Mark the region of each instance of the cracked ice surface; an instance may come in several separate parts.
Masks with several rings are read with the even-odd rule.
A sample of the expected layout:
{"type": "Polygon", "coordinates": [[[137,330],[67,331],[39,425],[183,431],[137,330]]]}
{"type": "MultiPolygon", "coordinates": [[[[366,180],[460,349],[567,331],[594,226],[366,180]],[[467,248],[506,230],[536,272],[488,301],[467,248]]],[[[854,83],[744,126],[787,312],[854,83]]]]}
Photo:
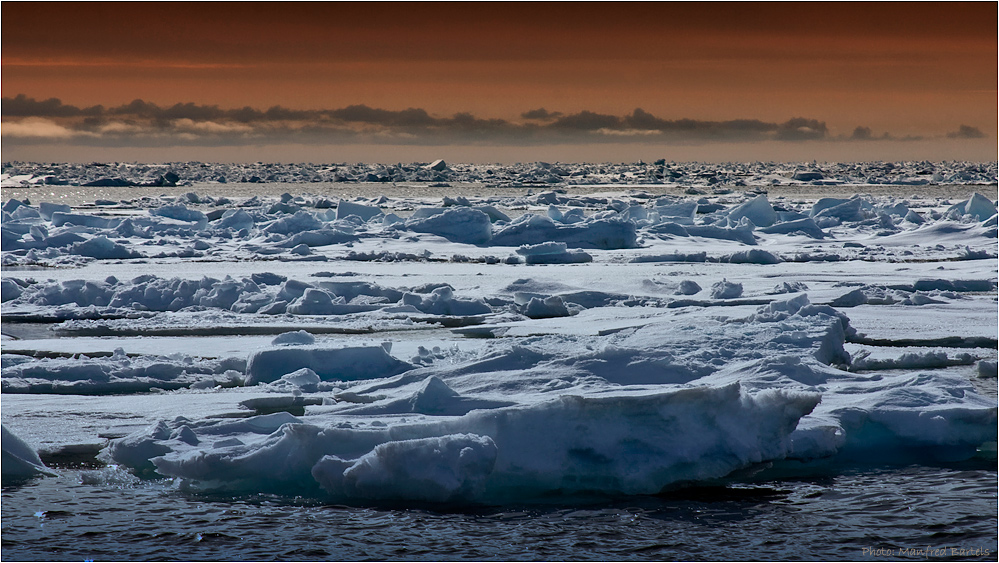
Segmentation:
{"type": "MultiPolygon", "coordinates": [[[[302,180],[291,171],[247,197],[217,195],[186,165],[172,165],[180,186],[197,182],[202,194],[144,197],[79,206],[10,199],[3,207],[2,293],[4,330],[2,365],[5,479],[8,453],[26,475],[48,471],[32,453],[104,448],[101,458],[148,478],[175,477],[193,489],[306,494],[339,501],[510,502],[577,493],[646,494],[677,484],[729,478],[768,467],[782,475],[876,463],[930,463],[994,455],[996,436],[996,207],[973,186],[959,199],[927,195],[934,186],[995,183],[993,165],[827,165],[818,176],[779,170],[773,165],[657,165],[529,165],[488,169],[506,180],[443,199],[399,187],[350,200],[318,194],[270,196],[268,191],[302,180]],[[901,186],[925,195],[834,197],[767,196],[766,186],[812,190],[843,185],[901,186]],[[666,184],[683,189],[675,194],[651,191],[666,184]]],[[[4,190],[89,181],[96,171],[71,164],[34,172],[20,165],[4,174],[4,190]]],[[[345,165],[301,174],[384,175],[391,182],[423,181],[420,171],[345,165]]],[[[437,182],[484,182],[485,167],[450,165],[435,171],[437,182]]],[[[117,167],[115,176],[139,186],[152,169],[117,167]]],[[[253,172],[215,166],[213,178],[253,172]]]]}

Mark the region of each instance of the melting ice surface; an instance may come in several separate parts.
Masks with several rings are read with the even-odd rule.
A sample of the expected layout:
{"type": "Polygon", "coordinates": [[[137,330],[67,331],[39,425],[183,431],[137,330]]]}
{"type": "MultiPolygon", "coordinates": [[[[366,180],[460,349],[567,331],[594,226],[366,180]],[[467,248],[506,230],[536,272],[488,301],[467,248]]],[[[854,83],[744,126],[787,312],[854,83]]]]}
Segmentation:
{"type": "Polygon", "coordinates": [[[435,200],[378,197],[336,201],[310,196],[232,200],[220,197],[144,198],[112,206],[83,208],[9,200],[3,207],[3,316],[13,335],[28,321],[58,323],[59,339],[4,338],[4,480],[49,472],[27,442],[41,444],[48,455],[102,446],[101,459],[148,478],[173,477],[193,490],[303,494],[345,503],[381,501],[502,504],[581,494],[643,495],[694,482],[712,482],[769,468],[783,475],[867,464],[954,461],[995,455],[997,406],[994,392],[996,329],[996,206],[979,193],[960,201],[871,197],[801,201],[727,190],[691,197],[596,191],[589,195],[540,194],[435,200]],[[68,412],[90,412],[87,427],[67,429],[57,421],[68,412]],[[24,417],[44,403],[50,420],[30,426],[24,417]]]}

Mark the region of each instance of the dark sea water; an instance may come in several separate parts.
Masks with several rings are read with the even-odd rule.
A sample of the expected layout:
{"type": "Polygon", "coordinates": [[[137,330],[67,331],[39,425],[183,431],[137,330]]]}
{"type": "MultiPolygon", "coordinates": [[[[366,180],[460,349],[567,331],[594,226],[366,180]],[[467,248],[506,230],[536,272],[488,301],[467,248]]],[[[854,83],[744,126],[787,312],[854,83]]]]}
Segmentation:
{"type": "Polygon", "coordinates": [[[972,467],[903,467],[849,471],[836,476],[683,489],[658,496],[525,506],[460,508],[352,507],[324,504],[314,500],[261,495],[229,497],[199,495],[180,490],[169,481],[140,481],[108,468],[93,471],[63,470],[61,475],[2,489],[2,557],[3,561],[168,560],[348,560],[891,560],[895,561],[946,560],[997,561],[997,472],[980,465],[972,467]]]}

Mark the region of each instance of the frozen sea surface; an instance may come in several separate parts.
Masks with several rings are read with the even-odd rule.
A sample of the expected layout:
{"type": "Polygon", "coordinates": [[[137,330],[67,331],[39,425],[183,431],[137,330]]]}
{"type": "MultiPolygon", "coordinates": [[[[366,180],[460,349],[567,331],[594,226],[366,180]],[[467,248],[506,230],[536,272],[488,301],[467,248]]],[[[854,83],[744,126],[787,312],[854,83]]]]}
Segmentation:
{"type": "Polygon", "coordinates": [[[197,162],[160,164],[75,164],[5,163],[0,180],[5,196],[78,205],[97,201],[114,202],[145,196],[182,196],[191,191],[234,199],[318,192],[330,198],[368,196],[439,198],[443,196],[486,197],[497,195],[497,189],[510,192],[556,188],[582,194],[592,193],[595,187],[615,186],[624,189],[642,189],[658,194],[679,195],[741,189],[767,189],[773,196],[788,195],[814,199],[825,197],[849,197],[859,191],[881,196],[906,196],[917,192],[939,198],[964,198],[970,185],[995,185],[997,163],[954,162],[772,163],[679,163],[663,161],[648,163],[592,163],[448,164],[435,171],[420,163],[393,165],[369,164],[205,164],[197,162]]]}
{"type": "Polygon", "coordinates": [[[270,183],[233,183],[260,170],[229,165],[4,166],[2,231],[3,557],[11,559],[872,559],[887,553],[904,560],[928,546],[956,559],[994,559],[996,551],[997,269],[995,164],[945,163],[677,165],[653,165],[349,166],[273,168],[270,183]]]}

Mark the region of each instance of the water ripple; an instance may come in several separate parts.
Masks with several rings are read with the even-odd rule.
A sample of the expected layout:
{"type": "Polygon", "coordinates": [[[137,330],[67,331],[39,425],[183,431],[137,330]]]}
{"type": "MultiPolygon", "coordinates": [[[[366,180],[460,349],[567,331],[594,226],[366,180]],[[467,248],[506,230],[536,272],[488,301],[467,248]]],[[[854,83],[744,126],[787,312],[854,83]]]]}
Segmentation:
{"type": "MultiPolygon", "coordinates": [[[[180,491],[169,482],[144,482],[122,487],[108,485],[123,479],[73,478],[72,473],[2,490],[2,558],[9,560],[95,559],[112,560],[184,559],[189,560],[476,560],[872,560],[862,549],[981,548],[990,550],[989,561],[998,553],[996,471],[910,467],[852,473],[832,478],[680,490],[651,497],[637,497],[572,506],[474,507],[451,511],[399,508],[324,505],[314,500],[261,495],[248,497],[200,496],[180,491]]],[[[886,559],[911,560],[908,555],[886,559]]]]}

